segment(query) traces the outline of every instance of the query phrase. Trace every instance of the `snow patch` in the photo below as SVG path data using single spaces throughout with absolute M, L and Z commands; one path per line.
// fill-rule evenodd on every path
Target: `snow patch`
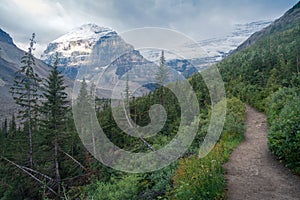
M 102 27 L 95 24 L 86 24 L 72 30 L 66 34 L 58 38 L 51 43 L 67 43 L 71 41 L 87 40 L 85 39 L 87 39 L 91 41 L 96 41 L 100 38 L 110 33 L 115 32 L 115 31 L 110 28 L 106 27 Z

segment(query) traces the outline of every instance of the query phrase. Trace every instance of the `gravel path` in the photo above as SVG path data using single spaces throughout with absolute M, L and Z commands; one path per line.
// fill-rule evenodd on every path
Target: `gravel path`
M 265 115 L 248 106 L 247 107 L 247 129 L 244 142 L 233 152 L 228 163 L 225 164 L 227 185 L 227 194 L 229 200 L 242 200 L 249 199 L 266 200 L 273 199 L 283 200 L 300 199 L 300 177 L 293 174 L 280 163 L 274 157 L 268 150 L 267 141 L 268 128 Z

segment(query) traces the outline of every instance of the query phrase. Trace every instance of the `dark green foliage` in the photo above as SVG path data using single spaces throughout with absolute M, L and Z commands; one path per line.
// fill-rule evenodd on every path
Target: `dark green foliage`
M 266 108 L 264 99 L 266 98 L 280 87 L 299 87 L 299 68 L 300 46 L 300 41 L 299 37 L 300 33 L 300 26 L 296 26 L 282 32 L 276 32 L 266 37 L 261 38 L 259 41 L 252 46 L 244 50 L 229 57 L 219 64 L 218 67 L 226 84 L 226 88 L 229 95 L 233 95 L 238 97 L 263 111 Z
M 211 111 L 211 101 L 208 89 L 200 73 L 193 76 L 189 81 L 195 92 L 201 109 L 199 130 L 193 144 L 180 160 L 161 170 L 152 173 L 131 175 L 109 168 L 94 160 L 81 143 L 89 144 L 88 148 L 93 154 L 95 145 L 93 128 L 86 128 L 85 123 L 92 121 L 95 108 L 98 121 L 109 139 L 121 148 L 133 152 L 148 152 L 152 150 L 139 138 L 131 137 L 119 128 L 114 120 L 110 106 L 111 101 L 106 99 L 96 99 L 94 104 L 93 85 L 89 89 L 87 82 L 83 80 L 77 100 L 73 108 L 81 117 L 75 127 L 72 114 L 68 110 L 62 77 L 57 70 L 56 63 L 46 83 L 44 93 L 45 100 L 42 105 L 42 126 L 38 127 L 38 135 L 34 134 L 35 160 L 35 169 L 53 178 L 54 182 L 44 180 L 44 185 L 36 182 L 18 169 L 1 160 L 0 165 L 0 198 L 13 199 L 26 199 L 57 198 L 44 186 L 51 186 L 58 192 L 60 197 L 65 196 L 71 199 L 182 199 L 219 199 L 224 198 L 225 187 L 224 172 L 222 166 L 228 159 L 231 152 L 243 139 L 245 114 L 245 107 L 239 99 L 267 112 L 271 130 L 269 138 L 270 150 L 289 166 L 299 173 L 299 118 L 300 114 L 299 95 L 300 80 L 299 73 L 300 43 L 300 25 L 288 27 L 278 27 L 272 31 L 270 35 L 263 37 L 252 46 L 227 58 L 218 65 L 226 85 L 228 100 L 228 110 L 223 133 L 221 139 L 213 150 L 208 156 L 199 160 L 196 155 L 201 144 L 207 132 Z M 150 107 L 155 104 L 162 104 L 167 114 L 167 120 L 162 130 L 154 137 L 146 138 L 145 141 L 154 149 L 162 148 L 172 140 L 178 131 L 181 113 L 187 111 L 181 109 L 175 95 L 165 87 L 159 87 L 148 95 L 143 97 L 130 97 L 128 81 L 125 90 L 126 100 L 129 104 L 129 116 L 138 126 L 145 126 L 151 123 L 149 112 Z M 0 134 L 1 148 L 1 155 L 20 164 L 27 163 L 23 153 L 28 151 L 25 141 L 29 138 L 24 134 L 32 124 L 24 123 L 24 130 L 17 131 L 14 118 L 5 125 Z M 165 61 L 162 53 L 159 69 L 156 75 L 157 80 L 162 86 L 168 77 L 168 72 L 165 68 Z M 88 141 L 80 141 L 75 129 L 82 129 L 88 136 Z M 175 84 L 180 88 L 179 82 L 170 84 Z M 77 164 L 70 157 L 78 162 Z
M 57 68 L 58 61 L 58 57 L 56 54 L 56 59 L 54 62 L 53 68 L 50 73 L 48 77 L 45 81 L 43 88 L 43 96 L 45 99 L 42 104 L 41 110 L 44 117 L 42 121 L 42 140 L 45 140 L 40 144 L 43 144 L 45 148 L 43 150 L 47 152 L 52 159 L 49 159 L 45 164 L 45 165 L 52 161 L 54 167 L 53 171 L 53 175 L 57 189 L 57 193 L 60 193 L 61 182 L 61 178 L 59 156 L 61 155 L 60 151 L 63 150 L 62 146 L 65 140 L 67 139 L 66 134 L 66 122 L 68 109 L 67 100 L 66 101 L 67 95 L 64 88 L 66 88 L 64 84 L 63 75 L 59 72 Z M 48 165 L 51 166 L 51 164 Z
M 300 95 L 300 90 L 295 88 L 280 88 L 280 89 L 268 97 L 266 101 L 267 106 L 266 113 L 267 111 L 268 121 L 271 126 L 275 123 L 276 123 L 276 119 L 277 119 L 281 111 L 287 103 L 288 102 L 289 102 L 297 96 Z
M 226 83 L 227 95 L 231 96 L 235 96 L 257 108 L 266 112 L 268 117 L 268 121 L 270 125 L 269 145 L 272 152 L 289 167 L 299 173 L 299 143 L 297 131 L 299 127 L 300 120 L 296 117 L 299 116 L 297 107 L 299 102 L 300 74 L 299 68 L 300 64 L 300 27 L 299 23 L 293 27 L 287 24 L 273 31 L 268 35 L 262 38 L 253 45 L 246 49 L 233 55 L 221 62 L 218 66 Z
M 287 89 L 282 89 L 272 95 L 268 111 L 268 115 L 269 121 L 271 125 L 269 137 L 269 146 L 271 151 L 281 160 L 287 165 L 285 166 L 292 168 L 296 173 L 300 173 L 300 158 L 299 156 L 300 148 L 300 96 L 299 89 L 297 94 L 296 89 L 291 88 L 285 88 Z
M 37 115 L 38 114 L 39 82 L 41 81 L 38 75 L 34 71 L 35 63 L 35 59 L 33 55 L 34 46 L 35 42 L 35 35 L 33 32 L 30 42 L 30 46 L 25 54 L 21 60 L 21 65 L 22 63 L 21 69 L 16 72 L 14 83 L 11 88 L 11 92 L 16 103 L 18 105 L 21 107 L 18 117 L 22 119 L 25 127 L 28 133 L 29 141 L 29 166 L 33 167 L 34 163 L 33 162 L 33 145 L 32 136 L 33 132 L 36 127 Z
M 13 115 L 11 120 L 9 124 L 9 128 L 8 135 L 10 137 L 12 137 L 17 134 L 17 127 L 15 119 L 15 115 Z
M 8 122 L 6 117 L 2 125 L 2 127 L 1 134 L 2 132 L 3 137 L 7 137 L 8 135 Z
M 35 59 L 33 55 L 34 46 L 35 42 L 35 36 L 34 32 L 30 41 L 30 46 L 25 54 L 21 59 L 21 65 L 22 63 L 21 69 L 16 72 L 14 83 L 11 88 L 11 92 L 16 103 L 24 109 L 19 111 L 20 113 L 19 117 L 26 121 L 30 119 L 34 119 L 35 115 L 37 111 L 37 106 L 39 96 L 38 93 L 39 87 L 39 83 L 41 80 L 34 70 L 35 66 Z

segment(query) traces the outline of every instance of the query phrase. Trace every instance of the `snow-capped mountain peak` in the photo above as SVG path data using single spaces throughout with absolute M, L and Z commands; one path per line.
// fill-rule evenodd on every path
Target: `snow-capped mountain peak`
M 108 27 L 102 27 L 95 24 L 90 24 L 85 24 L 79 27 L 72 30 L 66 34 L 58 38 L 51 43 L 58 43 L 83 40 L 89 39 L 90 40 L 96 41 L 100 38 L 110 33 L 114 33 L 115 31 Z
M 106 27 L 99 26 L 95 24 L 85 24 L 81 26 L 72 30 L 48 44 L 47 48 L 41 57 L 47 64 L 52 64 L 54 60 L 56 52 L 58 54 L 59 60 L 58 67 L 70 78 L 74 79 L 76 75 L 78 70 L 81 66 L 85 66 L 90 64 L 92 55 L 97 55 L 99 62 L 96 64 L 100 65 L 97 67 L 104 67 L 111 63 L 120 53 L 133 50 L 133 47 L 125 42 L 113 29 Z
M 67 66 L 70 67 L 74 67 L 86 64 L 87 60 L 93 49 L 95 45 L 98 41 L 113 37 L 117 35 L 115 31 L 110 28 L 106 27 L 102 27 L 95 24 L 85 24 L 81 26 L 72 30 L 48 44 L 47 48 L 41 56 L 41 59 L 45 61 L 47 64 L 51 64 L 53 62 L 56 52 L 57 52 L 60 59 L 59 67 L 63 67 Z

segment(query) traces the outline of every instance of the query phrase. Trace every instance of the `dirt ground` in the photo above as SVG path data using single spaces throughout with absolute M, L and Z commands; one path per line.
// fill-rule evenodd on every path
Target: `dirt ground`
M 292 173 L 279 162 L 268 150 L 267 140 L 268 128 L 265 115 L 248 106 L 247 107 L 247 129 L 244 142 L 233 152 L 228 163 L 225 164 L 227 185 L 227 194 L 229 200 L 242 200 L 249 199 L 266 200 L 273 199 L 283 200 L 300 199 L 300 177 Z

